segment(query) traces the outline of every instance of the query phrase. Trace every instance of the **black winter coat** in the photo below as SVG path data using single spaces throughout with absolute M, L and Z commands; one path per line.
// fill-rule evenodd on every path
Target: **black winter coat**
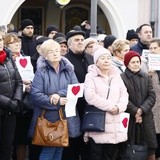
M 148 48 L 149 50 L 148 45 L 144 44 L 141 42 L 140 43 L 140 39 L 136 45 L 132 46 L 130 50 L 138 52 L 141 56 L 144 48 L 145 49 L 148 50 Z
M 126 68 L 125 72 L 121 74 L 121 76 L 127 88 L 127 90 L 129 94 L 129 101 L 126 112 L 130 113 L 130 118 L 128 134 L 129 140 L 131 140 L 133 128 L 135 121 L 135 115 L 139 107 L 143 110 L 142 119 L 142 123 L 144 131 L 144 136 L 146 141 L 149 148 L 156 148 L 157 146 L 156 136 L 155 129 L 155 125 L 154 123 L 152 110 L 151 110 L 155 103 L 156 98 L 155 93 L 152 86 L 152 82 L 148 75 L 141 70 L 137 73 L 135 74 L 132 72 L 127 68 Z
M 11 58 L 11 52 L 10 54 L 8 50 L 5 50 L 7 54 L 7 57 L 4 63 L 5 64 L 0 64 L 0 115 L 5 113 L 6 114 L 8 113 L 8 109 L 9 105 L 8 105 L 11 100 L 19 100 L 21 101 L 23 93 L 23 83 L 20 75 L 14 61 Z

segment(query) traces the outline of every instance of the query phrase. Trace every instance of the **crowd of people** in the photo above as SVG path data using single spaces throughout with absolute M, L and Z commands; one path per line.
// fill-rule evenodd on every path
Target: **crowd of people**
M 79 25 L 74 26 L 72 30 L 65 34 L 59 31 L 58 27 L 54 25 L 47 26 L 45 35 L 34 36 L 34 22 L 28 18 L 21 21 L 19 30 L 15 29 L 13 24 L 7 24 L 7 32 L 4 27 L 0 28 L 0 87 L 0 160 L 25 160 L 27 156 L 29 160 L 123 160 L 126 150 L 127 144 L 133 140 L 132 134 L 135 130 L 136 137 L 139 137 L 141 132 L 143 131 L 145 141 L 148 148 L 148 156 L 146 160 L 157 160 L 160 156 L 160 71 L 154 69 L 149 66 L 150 60 L 149 55 L 156 55 L 160 54 L 160 39 L 154 38 L 151 26 L 148 24 L 143 24 L 135 30 L 131 29 L 126 32 L 126 38 L 117 38 L 116 35 L 106 35 L 102 28 L 97 27 L 97 38 L 90 37 L 90 25 L 88 21 L 84 21 Z M 62 108 L 64 112 L 67 101 L 67 88 L 69 84 L 76 84 L 79 83 L 84 83 L 84 96 L 78 99 L 76 106 L 77 114 L 82 122 L 86 104 L 92 105 L 106 112 L 105 127 L 105 132 L 86 132 L 74 137 L 69 137 L 69 146 L 64 148 L 60 147 L 49 147 L 33 145 L 32 141 L 37 120 L 45 109 L 45 119 L 51 122 L 56 122 L 59 118 L 59 109 Z M 130 117 L 128 127 L 128 132 L 124 132 L 119 129 L 121 125 L 121 117 L 123 113 L 129 113 Z M 24 67 L 28 66 L 24 74 Z M 143 125 L 143 130 L 138 129 Z M 17 61 L 20 57 L 22 61 Z M 147 56 L 145 53 L 147 49 Z

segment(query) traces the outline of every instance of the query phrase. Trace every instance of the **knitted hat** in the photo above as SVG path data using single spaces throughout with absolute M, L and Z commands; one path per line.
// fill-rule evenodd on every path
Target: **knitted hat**
M 124 59 L 124 63 L 126 67 L 127 67 L 131 59 L 136 56 L 140 59 L 140 63 L 141 62 L 141 58 L 138 52 L 133 51 L 129 51 L 129 52 L 125 54 Z
M 112 45 L 112 44 L 117 38 L 113 35 L 107 35 L 104 39 L 104 48 L 107 48 Z
M 70 31 L 66 34 L 66 39 L 68 42 L 68 39 L 74 36 L 79 35 L 83 35 L 81 36 L 85 37 L 85 32 L 81 31 L 72 30 Z
M 46 36 L 47 36 L 53 31 L 57 31 L 58 33 L 58 28 L 54 25 L 49 25 L 46 30 Z
M 104 48 L 103 46 L 98 45 L 94 46 L 93 51 L 94 49 L 94 52 L 93 57 L 94 55 L 93 59 L 94 57 L 94 62 L 96 65 L 98 58 L 99 60 L 99 57 L 103 55 L 107 55 L 111 56 L 111 54 L 109 50 Z
M 127 40 L 138 39 L 138 34 L 132 29 L 130 30 L 128 30 L 126 37 Z
M 27 26 L 31 26 L 30 25 L 34 27 L 33 21 L 29 19 L 25 19 L 21 21 L 20 25 L 20 29 L 18 29 L 23 31 L 25 27 L 26 28 Z

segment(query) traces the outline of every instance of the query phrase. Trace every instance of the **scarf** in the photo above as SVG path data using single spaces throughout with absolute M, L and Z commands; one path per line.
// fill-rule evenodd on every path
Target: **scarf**
M 3 50 L 1 51 L 0 52 L 0 64 L 3 64 L 5 60 L 7 55 L 5 51 Z

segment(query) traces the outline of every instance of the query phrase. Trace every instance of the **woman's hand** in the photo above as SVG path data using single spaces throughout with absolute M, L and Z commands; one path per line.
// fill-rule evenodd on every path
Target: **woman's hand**
M 50 103 L 56 105 L 57 105 L 60 98 L 61 97 L 57 94 L 52 94 L 54 95 L 50 95 Z
M 31 81 L 29 80 L 23 80 L 23 83 L 25 88 L 25 92 L 30 92 L 31 88 Z
M 137 116 L 136 119 L 136 123 L 142 123 L 142 117 L 141 116 Z
M 110 112 L 110 114 L 114 115 L 118 114 L 119 110 L 117 106 L 114 106 Z
M 60 105 L 65 105 L 67 102 L 67 98 L 65 97 L 60 97 Z

